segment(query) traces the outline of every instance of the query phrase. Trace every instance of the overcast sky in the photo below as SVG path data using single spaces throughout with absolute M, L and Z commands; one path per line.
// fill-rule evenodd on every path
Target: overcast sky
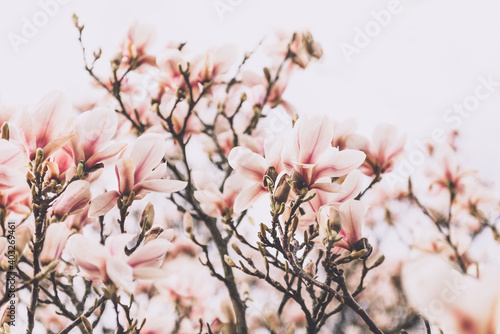
M 90 49 L 100 47 L 112 55 L 128 26 L 135 20 L 156 25 L 159 31 L 159 40 L 188 41 L 194 50 L 231 42 L 249 51 L 264 37 L 278 28 L 287 30 L 308 29 L 324 47 L 325 55 L 321 63 L 293 77 L 286 97 L 303 113 L 326 113 L 336 119 L 357 118 L 360 130 L 369 132 L 377 122 L 393 123 L 409 134 L 410 148 L 415 146 L 415 142 L 429 138 L 434 130 L 457 125 L 464 135 L 467 162 L 486 171 L 488 175 L 498 180 L 500 158 L 497 147 L 500 143 L 500 3 L 486 0 L 470 1 L 465 0 L 441 1 L 422 0 L 318 1 L 210 0 L 88 1 L 66 0 L 14 1 L 0 0 L 0 95 L 7 104 L 32 104 L 47 92 L 56 89 L 64 90 L 78 100 L 89 80 L 82 68 L 81 52 L 70 17 L 76 12 L 86 26 L 86 43 Z

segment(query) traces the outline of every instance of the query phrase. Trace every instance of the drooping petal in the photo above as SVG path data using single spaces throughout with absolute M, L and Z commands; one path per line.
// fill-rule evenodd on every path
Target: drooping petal
M 86 164 L 87 167 L 91 167 L 95 165 L 96 163 L 101 162 L 112 157 L 116 155 L 123 150 L 126 146 L 126 144 L 120 143 L 115 143 L 111 144 L 101 151 L 98 152 L 91 156 L 87 159 Z
M 173 193 L 179 191 L 183 189 L 187 186 L 187 182 L 176 180 L 171 180 L 161 179 L 159 180 L 151 180 L 143 181 L 137 184 L 133 189 L 137 197 L 141 198 L 140 196 L 149 192 L 168 193 Z
M 119 194 L 117 191 L 110 191 L 98 196 L 91 201 L 88 216 L 92 218 L 96 218 L 105 214 L 109 211 L 116 205 Z
M 162 264 L 158 262 L 167 252 L 173 244 L 165 239 L 160 238 L 151 241 L 147 243 L 137 250 L 132 254 L 128 257 L 127 264 L 134 268 L 136 267 L 147 266 L 154 266 Z
M 337 193 L 333 193 L 329 195 L 329 202 L 344 202 L 350 199 L 354 199 L 360 192 L 362 188 L 363 184 L 363 174 L 358 170 L 354 170 L 348 174 L 341 186 L 341 191 Z
M 365 153 L 360 151 L 347 149 L 340 151 L 332 147 L 325 152 L 321 157 L 314 171 L 313 180 L 319 179 L 323 177 L 339 177 L 347 174 L 361 165 L 364 161 L 366 157 Z
M 43 154 L 45 159 L 49 157 L 68 143 L 74 137 L 75 133 L 73 133 L 68 135 L 59 137 L 50 141 L 48 144 L 43 147 Z
M 259 183 L 254 185 L 249 188 L 242 191 L 236 198 L 234 205 L 234 212 L 241 212 L 247 209 L 256 201 L 263 195 L 267 193 L 266 189 Z

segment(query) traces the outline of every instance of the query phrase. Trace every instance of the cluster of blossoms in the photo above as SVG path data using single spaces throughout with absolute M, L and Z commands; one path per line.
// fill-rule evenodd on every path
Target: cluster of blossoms
M 277 35 L 275 39 L 244 55 L 231 44 L 196 54 L 186 43 L 169 43 L 153 54 L 154 28 L 133 24 L 110 63 L 109 76 L 95 72 L 94 63 L 103 61 L 99 50 L 90 62 L 84 49 L 85 66 L 98 93 L 84 106 L 73 107 L 70 98 L 59 92 L 49 93 L 35 107 L 15 109 L 0 105 L 1 136 L 0 145 L 0 265 L 2 269 L 1 332 L 9 333 L 15 326 L 9 315 L 8 268 L 14 267 L 18 276 L 18 326 L 26 327 L 28 333 L 110 332 L 123 333 L 331 333 L 394 333 L 406 330 L 468 334 L 495 334 L 500 330 L 498 319 L 500 289 L 487 289 L 498 277 L 492 257 L 481 244 L 495 247 L 500 239 L 494 220 L 499 204 L 491 188 L 458 162 L 455 141 L 428 150 L 429 162 L 422 175 L 413 175 L 407 184 L 394 186 L 384 182 L 404 153 L 406 137 L 390 124 L 377 125 L 370 139 L 358 134 L 353 120 L 338 122 L 326 116 L 299 115 L 286 97 L 286 86 L 296 73 L 322 57 L 322 49 L 309 32 Z M 449 287 L 426 283 L 433 271 L 444 280 L 459 277 L 453 299 L 441 291 Z M 84 27 L 74 17 L 81 44 Z M 252 61 L 263 56 L 263 69 Z M 15 224 L 15 235 L 8 230 Z M 433 305 L 440 300 L 439 311 Z

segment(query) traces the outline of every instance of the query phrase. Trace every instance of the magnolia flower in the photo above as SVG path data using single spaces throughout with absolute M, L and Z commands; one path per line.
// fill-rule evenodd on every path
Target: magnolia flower
M 209 180 L 204 172 L 196 171 L 192 173 L 195 186 L 197 189 L 194 193 L 195 198 L 200 202 L 201 207 L 206 214 L 212 217 L 221 217 L 234 216 L 235 213 L 233 207 L 237 196 L 243 188 L 245 181 L 241 175 L 233 175 L 227 178 L 222 193 L 219 190 L 217 185 Z
M 274 108 L 281 105 L 290 116 L 294 118 L 295 113 L 293 108 L 286 100 L 281 99 L 292 73 L 293 68 L 290 63 L 284 67 L 280 73 L 278 81 L 272 86 L 266 101 L 265 98 L 269 84 L 265 78 L 253 72 L 247 71 L 242 71 L 242 83 L 250 88 L 250 91 L 248 95 L 249 99 L 253 104 L 264 108 L 264 102 L 271 107 Z
M 363 174 L 358 170 L 354 170 L 348 174 L 341 184 L 339 191 L 334 193 L 320 190 L 316 190 L 316 196 L 307 202 L 314 213 L 318 212 L 322 206 L 329 205 L 336 203 L 342 203 L 351 199 L 354 199 L 360 192 L 362 188 L 363 182 Z
M 134 235 L 128 234 L 121 234 L 115 237 L 108 237 L 104 246 L 88 239 L 84 235 L 77 234 L 69 238 L 68 243 L 66 247 L 73 257 L 82 272 L 83 276 L 90 280 L 96 281 L 100 281 L 105 284 L 113 284 L 127 292 L 131 293 L 133 290 L 133 283 L 134 279 L 156 279 L 164 276 L 165 272 L 159 268 L 164 257 L 171 245 L 169 241 L 161 237 L 150 241 L 137 249 L 129 257 L 125 253 L 125 248 L 129 242 L 133 239 Z
M 60 92 L 55 92 L 47 95 L 34 107 L 29 110 L 23 110 L 19 116 L 18 125 L 20 132 L 20 139 L 30 160 L 34 159 L 36 154 L 36 150 L 40 148 L 43 149 L 44 158 L 47 158 L 57 150 L 64 146 L 71 138 L 74 134 L 68 134 L 64 132 L 68 116 L 72 110 L 72 105 L 69 97 Z
M 333 125 L 327 116 L 320 118 L 300 118 L 295 124 L 291 140 L 287 142 L 283 150 L 283 163 L 287 172 L 296 171 L 302 178 L 306 187 L 310 190 L 317 189 L 332 192 L 338 191 L 338 185 L 331 182 L 330 178 L 343 176 L 359 167 L 365 159 L 365 153 L 355 150 L 339 150 L 331 146 L 334 135 L 333 130 Z
M 221 80 L 223 75 L 230 69 L 237 57 L 237 48 L 233 45 L 224 45 L 193 60 L 194 65 L 191 74 L 192 79 L 191 79 L 193 87 L 199 83 L 204 83 L 212 81 L 217 82 Z
M 187 183 L 182 181 L 162 179 L 166 171 L 166 166 L 162 161 L 166 148 L 166 144 L 161 135 L 151 133 L 140 136 L 134 144 L 127 157 L 123 157 L 117 161 L 115 170 L 118 179 L 119 187 L 119 191 L 109 191 L 95 198 L 91 202 L 89 212 L 89 217 L 97 217 L 103 215 L 116 205 L 118 198 L 124 196 L 128 196 L 134 192 L 134 199 L 141 199 L 147 194 L 151 192 L 168 193 L 176 192 L 185 188 Z
M 91 198 L 90 186 L 88 182 L 83 180 L 77 180 L 69 184 L 62 194 L 56 201 L 53 205 L 53 215 L 60 219 L 68 215 L 74 214 L 82 211 L 89 202 Z
M 187 88 L 186 84 L 182 75 L 179 69 L 181 65 L 184 70 L 186 66 L 181 50 L 176 49 L 170 49 L 158 56 L 156 60 L 158 68 L 160 69 L 159 81 L 160 87 L 160 95 L 157 99 L 161 98 L 161 97 L 165 88 L 173 92 L 180 88 Z
M 156 29 L 151 25 L 139 24 L 136 22 L 131 25 L 127 33 L 127 35 L 121 46 L 121 53 L 128 64 L 136 57 L 139 65 L 144 64 L 155 64 L 155 58 L 147 53 L 147 50 L 154 41 L 156 37 Z
M 265 158 L 261 155 L 256 153 L 245 147 L 237 147 L 232 149 L 228 157 L 229 165 L 245 178 L 250 181 L 251 186 L 241 191 L 235 200 L 234 207 L 234 212 L 240 212 L 248 208 L 263 195 L 268 193 L 267 187 L 263 184 L 264 178 L 269 167 L 273 167 L 278 175 L 283 169 L 281 161 L 281 149 L 283 144 L 278 141 L 272 142 L 267 140 L 264 146 Z
M 86 168 L 91 168 L 97 163 L 114 156 L 120 152 L 126 145 L 118 143 L 108 144 L 115 134 L 118 123 L 117 115 L 112 109 L 106 108 L 97 108 L 83 113 L 76 118 L 75 123 L 76 135 L 72 138 L 71 145 L 71 152 L 76 166 L 80 161 L 84 161 Z
M 65 223 L 53 223 L 49 225 L 46 231 L 45 239 L 42 251 L 40 254 L 40 262 L 44 265 L 48 265 L 53 261 L 58 259 L 61 255 L 65 247 L 71 232 L 68 228 Z
M 357 200 L 349 200 L 337 206 L 335 205 L 323 206 L 318 212 L 319 236 L 319 240 L 326 248 L 328 245 L 328 240 L 335 228 L 333 225 L 340 221 L 340 230 L 337 235 L 343 238 L 339 241 L 335 242 L 334 246 L 335 246 L 334 252 L 341 252 L 342 249 L 351 250 L 358 250 L 358 242 L 363 238 L 362 233 L 363 218 L 368 208 L 361 202 Z
M 433 155 L 436 162 L 436 166 L 425 169 L 426 176 L 431 179 L 431 187 L 436 186 L 437 190 L 448 189 L 461 193 L 464 189 L 464 179 L 474 173 L 473 171 L 464 171 L 459 164 L 456 154 L 450 146 L 445 144 L 435 149 L 435 151 Z
M 354 134 L 349 136 L 347 139 L 347 147 L 353 149 L 360 150 L 366 153 L 367 157 L 364 163 L 359 169 L 367 176 L 374 176 L 378 173 L 386 173 L 392 170 L 396 159 L 403 154 L 404 148 L 406 141 L 406 135 L 402 135 L 398 137 L 398 131 L 396 127 L 388 124 L 380 124 L 375 129 L 373 133 L 372 142 L 363 136 Z

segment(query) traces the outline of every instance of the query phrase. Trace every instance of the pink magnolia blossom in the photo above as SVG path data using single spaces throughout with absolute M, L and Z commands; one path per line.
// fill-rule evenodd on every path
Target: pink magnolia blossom
M 431 187 L 435 186 L 437 190 L 450 189 L 459 193 L 464 190 L 464 182 L 467 176 L 469 176 L 475 172 L 468 170 L 463 170 L 458 161 L 456 153 L 450 146 L 445 144 L 435 149 L 433 155 L 436 162 L 435 166 L 427 168 L 425 171 L 426 176 L 431 179 Z
M 406 134 L 398 136 L 398 131 L 395 126 L 387 124 L 380 124 L 375 128 L 371 142 L 366 138 L 360 135 L 354 134 L 347 138 L 347 147 L 353 149 L 360 150 L 366 153 L 367 157 L 360 169 L 365 175 L 371 176 L 375 176 L 377 172 L 384 173 L 390 172 L 393 168 L 396 159 L 403 154 L 406 141 Z
M 181 51 L 177 49 L 170 49 L 158 56 L 156 61 L 157 65 L 160 70 L 159 78 L 160 92 L 160 96 L 156 97 L 159 99 L 163 96 L 165 89 L 169 91 L 171 96 L 177 89 L 183 88 L 183 89 L 187 88 L 186 84 L 182 75 L 178 68 L 180 64 L 184 70 L 186 67 L 186 62 L 183 55 Z
M 82 272 L 83 276 L 90 280 L 96 281 L 100 281 L 105 284 L 114 284 L 118 287 L 130 293 L 133 291 L 133 283 L 134 279 L 156 279 L 164 276 L 165 272 L 159 268 L 164 257 L 171 245 L 169 241 L 163 238 L 157 238 L 141 246 L 133 253 L 129 257 L 125 253 L 125 248 L 134 236 L 130 234 L 121 234 L 117 236 L 108 238 L 104 246 L 96 242 L 90 240 L 83 235 L 77 234 L 69 238 L 68 243 L 66 247 L 73 257 Z
M 148 54 L 148 49 L 154 41 L 156 37 L 156 30 L 153 25 L 139 24 L 136 22 L 130 26 L 125 39 L 122 43 L 121 49 L 121 53 L 128 65 L 133 59 L 137 57 L 137 61 L 139 65 L 146 64 L 155 65 L 155 57 Z
M 90 186 L 88 182 L 83 180 L 78 180 L 70 183 L 59 198 L 55 202 L 52 207 L 53 211 L 53 215 L 60 219 L 68 215 L 74 214 L 82 211 L 89 202 L 91 198 Z
M 84 161 L 86 168 L 91 168 L 96 164 L 117 155 L 127 145 L 119 143 L 109 143 L 116 131 L 118 120 L 116 114 L 112 109 L 106 108 L 97 108 L 83 113 L 76 118 L 75 125 L 76 135 L 72 138 L 71 145 L 71 152 L 76 166 L 80 161 Z
M 319 237 L 319 242 L 326 246 L 328 242 L 325 242 L 328 238 L 332 229 L 331 223 L 332 225 L 337 218 L 337 213 L 340 221 L 341 230 L 338 232 L 338 236 L 342 236 L 342 240 L 335 242 L 336 251 L 335 249 L 334 252 L 339 252 L 343 249 L 350 250 L 355 250 L 356 243 L 363 237 L 362 232 L 363 219 L 368 208 L 360 201 L 351 199 L 343 203 L 339 206 L 335 205 L 324 206 L 318 211 Z
M 53 261 L 58 259 L 61 255 L 65 247 L 71 232 L 68 228 L 65 223 L 53 223 L 49 225 L 46 231 L 45 239 L 42 251 L 40 254 L 40 262 L 44 265 L 48 265 Z
M 360 192 L 362 188 L 363 182 L 363 177 L 362 173 L 358 170 L 354 170 L 348 174 L 341 184 L 338 192 L 331 192 L 320 190 L 316 190 L 316 196 L 307 202 L 312 212 L 311 213 L 315 216 L 318 211 L 324 206 L 328 206 L 334 204 L 342 203 L 355 198 Z
M 243 188 L 245 181 L 241 175 L 232 175 L 225 181 L 223 192 L 220 192 L 217 185 L 209 180 L 204 172 L 197 171 L 192 173 L 195 186 L 197 189 L 194 193 L 195 198 L 200 202 L 201 207 L 206 214 L 212 217 L 218 218 L 219 217 L 234 216 L 235 214 L 233 207 L 237 196 Z
M 191 73 L 192 80 L 191 78 L 190 80 L 193 86 L 199 83 L 204 83 L 212 81 L 219 83 L 222 79 L 223 75 L 226 74 L 234 63 L 237 57 L 237 48 L 233 45 L 228 44 L 215 49 L 195 58 L 192 62 L 194 64 Z
M 47 158 L 67 143 L 74 134 L 65 133 L 66 121 L 72 110 L 72 105 L 69 97 L 60 92 L 55 92 L 47 95 L 35 106 L 29 110 L 23 110 L 19 116 L 18 125 L 20 132 L 20 139 L 24 146 L 26 153 L 30 160 L 35 159 L 36 150 L 40 148 L 43 149 L 44 157 Z
M 268 83 L 264 77 L 253 72 L 247 71 L 242 71 L 242 83 L 251 89 L 249 96 L 254 105 L 264 107 L 264 103 L 273 108 L 281 104 L 284 109 L 291 117 L 295 116 L 294 110 L 288 102 L 282 98 L 282 96 L 287 86 L 293 70 L 293 68 L 290 64 L 285 66 L 280 74 L 278 81 L 273 85 L 266 101 L 265 98 L 268 87 Z
M 166 143 L 161 135 L 151 133 L 140 136 L 134 144 L 128 155 L 118 160 L 115 168 L 119 186 L 119 190 L 107 192 L 95 198 L 91 202 L 89 212 L 89 217 L 97 217 L 105 214 L 115 206 L 119 197 L 124 196 L 128 196 L 133 192 L 135 195 L 135 199 L 141 199 L 147 194 L 151 192 L 168 193 L 176 192 L 185 188 L 187 183 L 182 181 L 162 179 L 166 171 L 166 166 L 162 161 L 166 148 Z
M 291 140 L 287 142 L 283 150 L 283 163 L 287 172 L 291 173 L 295 171 L 300 174 L 309 190 L 314 189 L 319 189 L 332 192 L 338 191 L 338 185 L 331 183 L 330 178 L 343 176 L 359 167 L 364 161 L 366 156 L 363 152 L 355 150 L 344 150 L 340 151 L 336 148 L 331 146 L 334 135 L 333 125 L 328 117 L 325 116 L 320 118 L 300 118 L 295 124 Z
M 282 143 L 278 141 L 273 142 L 267 141 L 264 146 L 265 157 L 250 150 L 244 147 L 237 147 L 230 151 L 228 159 L 230 166 L 249 181 L 250 186 L 242 191 L 235 199 L 234 208 L 234 212 L 240 212 L 248 208 L 263 195 L 269 192 L 263 182 L 268 167 L 274 167 L 279 174 L 283 169 L 281 158 Z

